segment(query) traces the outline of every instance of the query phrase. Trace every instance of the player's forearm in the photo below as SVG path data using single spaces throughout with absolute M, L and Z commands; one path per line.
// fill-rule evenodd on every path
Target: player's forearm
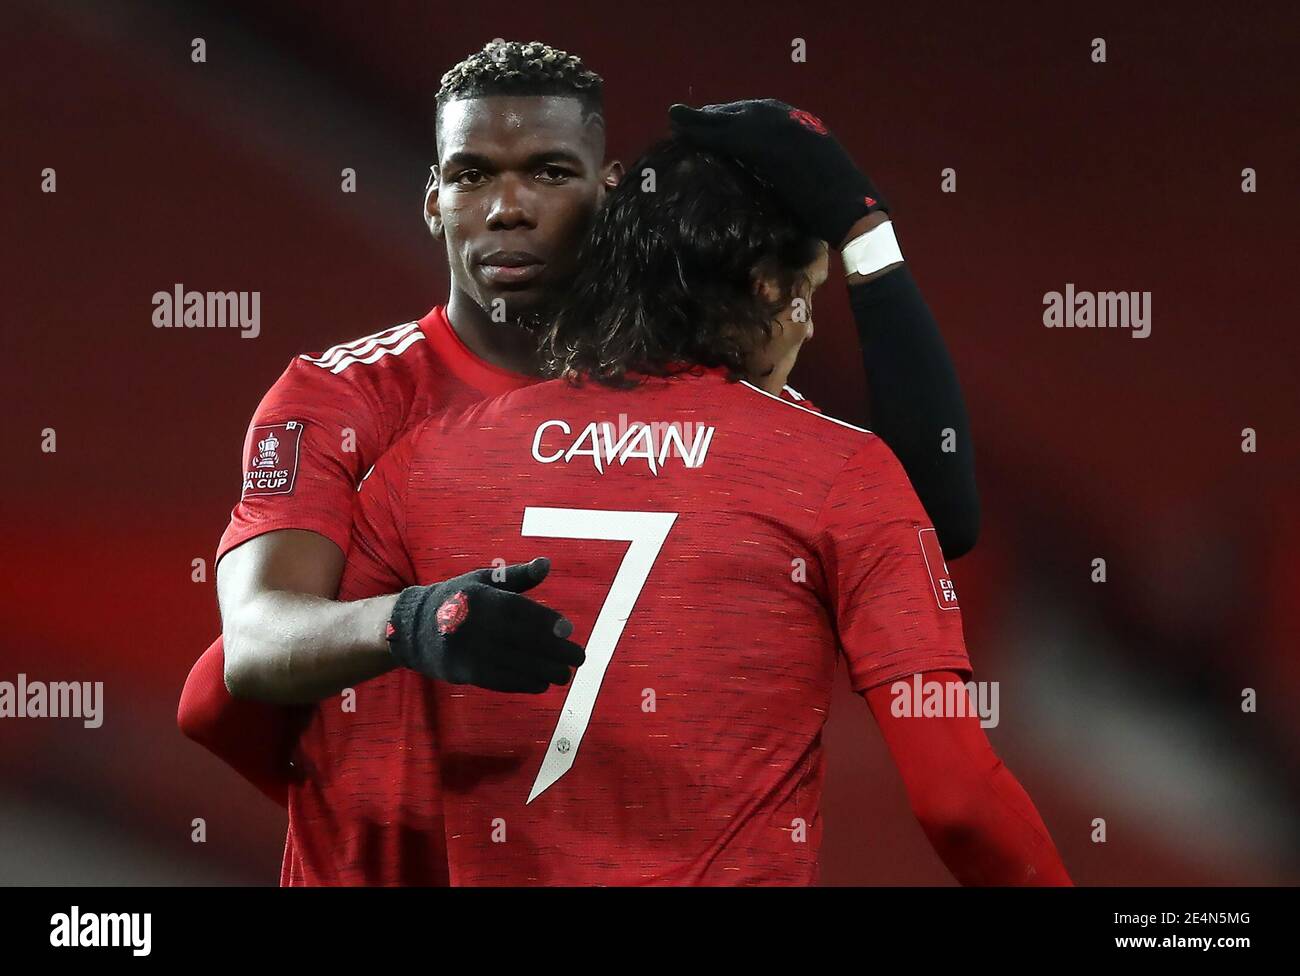
M 349 602 L 339 602 L 308 594 L 269 590 L 248 599 L 224 618 L 225 672 L 226 685 L 234 697 L 280 704 L 312 703 L 331 696 L 343 689 L 392 670 L 398 664 L 389 651 L 384 635 L 397 598 L 396 594 Z
M 969 420 L 956 373 L 937 325 L 905 263 L 894 263 L 870 275 L 849 275 L 850 302 L 858 332 L 870 396 L 870 426 L 897 456 L 935 527 L 946 558 L 956 558 L 973 548 L 979 529 L 979 502 L 976 488 Z M 878 212 L 859 220 L 849 232 L 849 239 L 883 222 L 885 216 Z
M 920 823 L 936 852 L 957 880 L 963 885 L 1070 886 L 1072 882 L 1043 822 L 1032 802 L 1012 773 L 999 762 L 997 768 L 969 799 L 961 815 L 930 816 L 922 809 L 916 811 Z
M 993 750 L 976 714 L 917 716 L 894 714 L 895 681 L 867 689 L 864 695 L 903 780 L 913 812 L 943 862 L 963 885 L 1067 885 L 1072 884 L 1043 822 L 1027 793 Z M 952 687 L 967 677 L 952 671 L 925 671 L 922 678 L 940 687 Z

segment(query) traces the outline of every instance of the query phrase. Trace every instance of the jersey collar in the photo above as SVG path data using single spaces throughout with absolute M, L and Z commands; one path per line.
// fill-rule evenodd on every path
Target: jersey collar
M 419 327 L 440 359 L 459 380 L 489 396 L 498 395 L 538 383 L 541 378 L 517 373 L 485 361 L 470 350 L 456 333 L 449 322 L 444 304 L 435 307 L 419 321 Z

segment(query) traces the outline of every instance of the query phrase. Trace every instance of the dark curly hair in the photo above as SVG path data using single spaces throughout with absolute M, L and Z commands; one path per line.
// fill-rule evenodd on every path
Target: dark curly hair
M 566 96 L 579 99 L 585 121 L 593 116 L 603 121 L 603 79 L 586 68 L 581 58 L 540 42 L 493 41 L 446 72 L 436 97 L 435 125 L 440 124 L 442 111 L 447 103 L 460 99 L 498 95 Z
M 583 245 L 576 276 L 560 310 L 542 339 L 542 356 L 547 375 L 592 379 L 617 388 L 635 384 L 626 374 L 666 376 L 697 366 L 726 366 L 732 379 L 743 377 L 750 355 L 770 338 L 774 322 L 819 251 L 820 243 L 778 200 L 770 187 L 736 161 L 693 148 L 673 137 L 654 144 L 608 195 Z M 767 301 L 753 290 L 754 273 L 770 276 L 779 285 L 783 300 Z

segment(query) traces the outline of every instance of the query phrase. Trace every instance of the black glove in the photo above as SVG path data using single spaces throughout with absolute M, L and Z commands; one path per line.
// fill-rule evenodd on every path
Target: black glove
M 861 172 L 846 151 L 816 116 L 777 100 L 763 99 L 708 105 L 699 110 L 680 103 L 670 107 L 669 116 L 674 135 L 697 148 L 734 158 L 751 168 L 772 187 L 786 206 L 804 221 L 810 230 L 834 248 L 840 247 L 852 224 L 870 212 L 890 209 L 866 175 Z
M 404 665 L 427 676 L 455 684 L 470 684 L 495 691 L 541 693 L 551 686 L 569 683 L 572 668 L 585 662 L 585 650 L 566 639 L 573 631 L 572 624 L 558 613 L 522 595 L 543 580 L 550 570 L 549 560 L 542 558 L 504 568 L 504 581 L 493 582 L 491 569 L 477 570 L 440 583 L 403 589 L 393 610 L 386 633 L 391 654 Z

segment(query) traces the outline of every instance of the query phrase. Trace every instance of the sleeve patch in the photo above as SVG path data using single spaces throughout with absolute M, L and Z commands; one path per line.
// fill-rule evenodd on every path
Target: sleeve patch
M 252 427 L 249 439 L 251 446 L 246 462 L 242 496 L 287 494 L 293 492 L 298 467 L 300 443 L 304 424 L 299 421 L 289 421 L 284 423 Z
M 955 587 L 950 575 L 934 528 L 919 529 L 920 545 L 937 603 L 941 610 L 952 610 L 959 609 Z

